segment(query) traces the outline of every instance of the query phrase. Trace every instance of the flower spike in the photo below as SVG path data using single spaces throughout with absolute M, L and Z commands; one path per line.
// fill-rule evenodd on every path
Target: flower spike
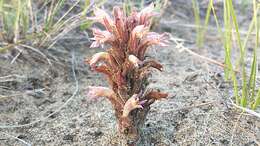
M 105 74 L 107 78 L 110 88 L 102 87 L 89 87 L 89 91 L 88 96 L 94 98 L 101 97 L 105 97 L 110 100 L 115 110 L 115 115 L 117 120 L 120 133 L 125 135 L 127 140 L 136 142 L 138 140 L 140 128 L 143 124 L 150 109 L 150 105 L 159 99 L 166 98 L 168 94 L 152 90 L 147 90 L 149 83 L 149 78 L 152 72 L 150 68 L 154 68 L 162 71 L 163 66 L 158 61 L 146 58 L 146 53 L 149 48 L 155 45 L 162 46 L 167 46 L 168 42 L 167 34 L 159 34 L 154 32 L 150 32 L 151 18 L 156 15 L 154 9 L 154 5 L 153 3 L 139 12 L 134 8 L 128 17 L 120 7 L 113 7 L 113 18 L 103 10 L 96 8 L 94 10 L 94 17 L 89 18 L 104 25 L 105 30 L 101 30 L 93 27 L 93 39 L 94 41 L 91 45 L 91 47 L 97 47 L 105 45 L 109 45 L 109 48 L 105 51 L 94 54 L 91 59 L 87 60 L 86 61 L 94 71 Z M 144 94 L 143 91 L 147 91 Z

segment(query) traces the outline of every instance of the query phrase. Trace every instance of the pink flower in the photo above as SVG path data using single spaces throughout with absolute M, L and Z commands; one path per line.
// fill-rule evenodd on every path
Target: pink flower
M 109 32 L 113 32 L 114 23 L 110 16 L 103 10 L 96 7 L 95 6 L 94 13 L 95 17 L 90 18 L 88 19 L 94 20 L 98 22 L 99 22 L 104 25 Z
M 114 7 L 113 11 L 114 17 L 114 21 L 116 28 L 116 36 L 117 36 L 119 40 L 123 42 L 125 39 L 125 23 L 124 23 L 126 19 L 125 16 L 119 7 Z
M 154 5 L 152 2 L 149 6 L 140 11 L 137 15 L 137 16 L 139 19 L 139 25 L 143 25 L 148 26 L 150 25 L 150 18 L 158 14 L 159 13 L 155 13 L 154 10 Z
M 127 117 L 132 110 L 139 108 L 143 109 L 142 103 L 143 104 L 147 101 L 143 100 L 145 101 L 140 101 L 139 98 L 140 95 L 136 94 L 135 93 L 132 97 L 127 100 L 124 106 L 123 111 L 123 115 L 121 116 L 126 117 Z
M 106 31 L 102 31 L 98 29 L 94 28 L 92 29 L 93 31 L 94 39 L 95 41 L 91 44 L 90 48 L 99 47 L 101 45 L 102 45 L 107 42 L 110 43 L 114 41 L 114 37 L 110 32 Z
M 145 25 L 139 25 L 137 26 L 132 30 L 129 42 L 129 48 L 130 52 L 135 53 L 136 53 L 136 51 L 139 40 L 143 38 L 143 36 L 144 36 L 148 33 L 149 29 L 150 28 L 143 26 Z
M 96 86 L 90 86 L 89 85 L 88 90 L 87 96 L 91 98 L 92 99 L 97 99 L 99 97 L 106 97 L 110 98 L 114 96 L 116 94 L 113 92 L 114 91 L 106 87 Z
M 89 63 L 91 67 L 95 67 L 94 66 L 97 62 L 102 61 L 109 62 L 110 58 L 110 57 L 109 53 L 105 52 L 101 52 L 94 54 L 91 59 L 90 59 L 88 63 Z

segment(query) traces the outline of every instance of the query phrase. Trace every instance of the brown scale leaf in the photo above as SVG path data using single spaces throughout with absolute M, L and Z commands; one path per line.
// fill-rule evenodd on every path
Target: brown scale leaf
M 109 78 L 112 78 L 112 73 L 108 67 L 106 66 L 108 65 L 102 65 L 98 66 L 94 68 L 95 70 L 95 71 L 106 74 L 106 76 L 107 74 Z
M 146 99 L 149 99 L 147 100 L 152 99 L 158 100 L 166 98 L 168 95 L 167 93 L 163 93 L 159 91 L 151 91 L 145 95 Z
M 160 63 L 154 60 L 147 60 L 149 61 L 144 61 L 143 66 L 141 69 L 142 71 L 142 69 L 145 70 L 151 67 L 156 69 L 160 71 L 162 71 L 163 67 Z

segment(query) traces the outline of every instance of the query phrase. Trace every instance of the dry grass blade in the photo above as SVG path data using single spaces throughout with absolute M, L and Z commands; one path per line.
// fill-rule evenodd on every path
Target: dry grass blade
M 19 46 L 30 49 L 35 52 L 39 54 L 44 57 L 47 61 L 49 65 L 53 65 L 52 64 L 48 57 L 38 49 L 34 48 L 34 47 L 23 44 L 19 44 Z
M 20 55 L 21 55 L 22 51 L 18 46 L 15 46 L 15 50 L 16 48 L 19 52 L 12 60 L 10 64 L 13 64 Z
M 27 146 L 33 146 L 31 144 L 19 138 L 4 132 L 0 132 L 3 134 L 9 137 L 19 141 L 20 142 Z
M 179 43 L 176 38 L 171 37 L 171 40 L 176 44 L 176 48 L 179 48 L 180 50 L 180 52 L 185 51 L 192 55 L 200 58 L 206 61 L 217 65 L 223 68 L 225 68 L 225 65 L 217 61 L 207 57 L 200 55 L 197 53 L 196 53 L 189 49 L 183 46 L 183 42 Z

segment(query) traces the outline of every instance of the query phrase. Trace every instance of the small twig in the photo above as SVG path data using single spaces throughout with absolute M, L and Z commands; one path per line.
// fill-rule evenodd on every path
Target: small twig
M 179 43 L 175 38 L 171 37 L 170 39 L 175 42 L 177 46 L 176 47 L 182 50 L 179 51 L 181 52 L 185 51 L 187 52 L 194 56 L 201 58 L 207 61 L 222 67 L 223 68 L 225 68 L 225 65 L 217 61 L 212 59 L 198 54 L 183 46 L 183 43 Z
M 11 75 L 1 76 L 0 75 L 0 79 L 13 78 L 26 78 L 26 77 L 21 75 L 15 74 L 9 74 Z
M 190 50 L 190 49 L 183 47 L 182 47 L 180 51 L 180 52 L 185 51 L 194 56 L 196 56 L 211 63 L 215 64 L 222 67 L 223 68 L 225 68 L 225 65 L 217 61 L 212 59 L 198 54 L 193 51 Z
M 204 56 L 200 55 L 197 53 L 196 53 L 188 48 L 183 46 L 183 43 L 179 43 L 176 38 L 171 37 L 170 40 L 174 41 L 176 43 L 176 47 L 180 49 L 179 53 L 180 52 L 181 52 L 185 51 L 192 55 L 200 58 L 206 61 L 217 65 L 223 68 L 227 67 L 226 66 L 225 64 L 221 63 L 220 62 Z M 235 70 L 235 72 L 240 72 L 237 70 Z
M 7 136 L 11 138 L 13 138 L 21 142 L 27 146 L 33 146 L 31 144 L 17 137 L 16 137 L 4 132 L 0 132 Z
M 19 49 L 16 45 L 15 47 L 19 52 L 12 60 L 10 64 L 13 64 L 20 55 L 21 55 L 22 51 L 23 50 Z
M 0 79 L 0 83 L 4 82 L 15 81 L 21 79 L 19 80 L 24 79 L 27 77 L 16 74 L 11 74 L 13 75 L 1 76 Z

